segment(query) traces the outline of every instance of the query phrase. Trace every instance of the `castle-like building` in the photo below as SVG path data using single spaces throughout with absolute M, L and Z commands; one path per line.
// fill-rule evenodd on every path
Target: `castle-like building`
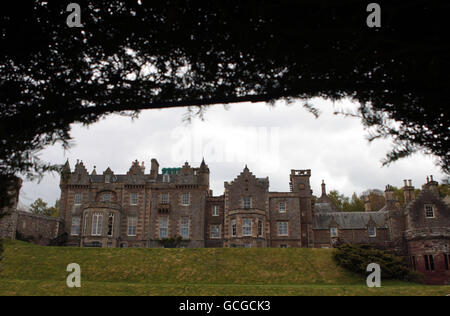
M 391 186 L 386 186 L 385 195 L 386 204 L 380 211 L 372 212 L 367 202 L 366 212 L 341 212 L 336 210 L 327 194 L 324 182 L 320 198 L 314 199 L 310 185 L 311 170 L 290 170 L 290 192 L 274 192 L 269 190 L 269 178 L 257 178 L 247 167 L 231 182 L 224 182 L 224 195 L 214 196 L 209 185 L 210 170 L 203 160 L 197 169 L 186 163 L 180 168 L 160 168 L 156 160 L 152 158 L 150 170 L 146 171 L 144 164 L 134 161 L 127 174 L 115 174 L 110 168 L 98 175 L 95 169 L 89 174 L 83 163 L 78 161 L 72 171 L 68 161 L 65 165 L 61 177 L 60 219 L 50 222 L 52 226 L 45 229 L 49 234 L 48 239 L 63 235 L 68 236 L 64 243 L 69 246 L 92 247 L 158 247 L 171 246 L 200 248 L 207 247 L 287 247 L 328 248 L 340 243 L 369 244 L 394 250 L 408 258 L 412 268 L 425 274 L 425 282 L 436 284 L 450 284 L 449 262 L 450 258 L 450 215 L 449 204 L 439 197 L 438 184 L 432 177 L 427 179 L 419 195 L 415 196 L 411 181 L 404 181 L 405 206 L 401 207 Z M 31 219 L 22 214 L 23 220 L 18 220 L 17 229 L 26 235 L 24 227 L 33 227 L 33 222 L 46 220 L 42 218 Z

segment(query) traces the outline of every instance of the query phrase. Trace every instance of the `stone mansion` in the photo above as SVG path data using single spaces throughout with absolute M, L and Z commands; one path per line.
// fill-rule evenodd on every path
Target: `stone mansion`
M 77 162 L 73 171 L 67 161 L 61 174 L 60 219 L 48 219 L 19 212 L 14 225 L 22 235 L 35 235 L 39 229 L 40 244 L 46 244 L 53 238 L 63 235 L 67 236 L 64 241 L 67 246 L 93 247 L 163 247 L 167 241 L 177 241 L 176 247 L 303 247 L 330 248 L 337 243 L 370 244 L 391 249 L 407 257 L 412 268 L 425 274 L 427 283 L 450 284 L 449 264 L 450 258 L 450 212 L 448 203 L 439 197 L 438 184 L 432 177 L 427 179 L 419 195 L 415 196 L 411 181 L 404 181 L 405 206 L 401 207 L 394 197 L 392 186 L 386 186 L 385 195 L 386 204 L 380 211 L 372 212 L 368 206 L 365 212 L 338 212 L 327 195 L 324 182 L 320 198 L 314 199 L 310 185 L 311 170 L 290 170 L 290 192 L 274 192 L 269 190 L 269 178 L 257 178 L 247 167 L 231 182 L 224 182 L 224 195 L 214 196 L 209 185 L 210 170 L 203 160 L 199 167 L 191 167 L 187 162 L 180 168 L 160 168 L 156 159 L 151 159 L 150 171 L 146 171 L 144 163 L 134 162 L 126 174 L 115 174 L 110 168 L 98 175 L 95 169 L 89 173 L 82 162 Z

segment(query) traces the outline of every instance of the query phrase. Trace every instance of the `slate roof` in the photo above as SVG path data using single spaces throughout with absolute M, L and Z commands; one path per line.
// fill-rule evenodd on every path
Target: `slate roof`
M 335 212 L 335 211 L 331 205 L 330 203 L 315 203 L 314 206 L 314 212 L 315 214 L 320 213 L 330 213 Z
M 366 229 L 369 222 L 374 222 L 377 228 L 387 228 L 387 220 L 388 212 L 332 212 L 328 213 L 324 212 L 320 213 L 314 213 L 313 222 L 313 229 L 329 229 L 331 224 L 335 222 L 340 229 Z

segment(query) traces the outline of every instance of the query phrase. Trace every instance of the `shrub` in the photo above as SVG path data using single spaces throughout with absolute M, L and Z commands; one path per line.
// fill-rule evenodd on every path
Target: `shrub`
M 382 278 L 385 279 L 412 280 L 417 280 L 418 275 L 410 270 L 405 262 L 404 258 L 396 255 L 390 251 L 378 249 L 368 245 L 350 245 L 346 244 L 338 247 L 334 256 L 334 258 L 339 265 L 346 269 L 363 275 L 367 275 L 366 267 L 371 263 L 376 263 L 380 265 Z
M 16 240 L 27 242 L 29 242 L 29 243 L 34 241 L 34 237 L 32 236 L 26 236 L 22 234 L 18 231 L 16 231 Z
M 182 237 L 180 236 L 178 236 L 174 238 L 166 238 L 158 240 L 159 243 L 165 248 L 178 248 L 183 242 L 184 241 Z

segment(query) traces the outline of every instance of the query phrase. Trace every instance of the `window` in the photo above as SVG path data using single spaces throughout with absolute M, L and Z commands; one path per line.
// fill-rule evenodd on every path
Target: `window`
M 72 217 L 72 222 L 71 235 L 74 236 L 78 236 L 80 233 L 80 222 L 81 220 L 79 216 L 76 216 Z
M 414 271 L 416 271 L 416 260 L 415 256 L 412 256 L 411 259 L 411 265 Z
M 281 213 L 285 213 L 286 211 L 286 202 L 280 202 L 279 205 L 279 212 Z
M 435 216 L 434 212 L 434 208 L 433 205 L 425 205 L 425 210 L 426 218 L 434 218 Z
M 110 183 L 111 181 L 111 176 L 112 175 L 108 174 L 106 175 L 105 176 L 105 183 Z
M 82 194 L 80 193 L 76 193 L 74 199 L 74 204 L 77 205 L 81 205 L 82 203 Z
M 262 220 L 258 220 L 258 236 L 261 236 L 259 237 L 263 236 L 263 222 Z
M 135 216 L 129 216 L 128 219 L 128 236 L 136 236 L 137 224 L 137 217 Z
M 231 235 L 232 237 L 236 237 L 237 230 L 236 225 L 236 219 L 233 219 L 231 222 Z
M 160 239 L 167 238 L 168 236 L 168 217 L 160 217 L 159 224 L 160 225 L 159 230 Z
M 368 229 L 369 233 L 369 237 L 376 237 L 376 227 L 370 226 Z
M 114 217 L 114 214 L 112 213 L 109 214 L 108 223 L 108 236 L 111 237 L 113 236 Z
M 220 225 L 211 225 L 210 228 L 210 236 L 213 240 L 214 239 L 220 238 Z
M 449 254 L 444 254 L 444 258 L 445 266 L 446 270 L 449 270 L 449 266 L 450 256 Z
M 106 202 L 110 202 L 111 200 L 111 194 L 109 193 L 105 193 L 103 196 L 103 201 Z
M 331 227 L 330 230 L 330 236 L 333 237 L 338 237 L 338 231 L 337 227 Z
M 182 196 L 182 205 L 185 205 L 186 206 L 190 204 L 190 193 L 183 193 Z
M 247 218 L 245 218 L 244 220 L 243 218 L 242 231 L 242 235 L 245 236 L 251 236 L 252 234 L 252 220 Z
M 424 255 L 425 265 L 426 272 L 427 271 L 434 271 L 434 259 L 432 255 Z
M 286 244 L 282 244 L 281 243 L 280 248 L 287 248 L 287 245 Z
M 278 236 L 288 236 L 288 222 L 278 222 Z
M 243 208 L 246 209 L 252 208 L 251 207 L 251 197 L 244 197 L 243 200 Z
M 170 175 L 166 173 L 163 175 L 163 182 L 167 183 L 170 182 Z
M 136 193 L 131 193 L 130 198 L 130 204 L 133 205 L 138 205 L 138 194 Z
M 219 209 L 218 205 L 214 205 L 212 209 L 212 216 L 219 216 Z
M 244 246 L 244 248 L 251 248 L 252 244 L 251 246 L 251 243 L 245 243 Z
M 185 239 L 189 239 L 189 217 L 183 217 L 181 218 L 180 229 L 180 233 L 182 238 Z
M 93 214 L 92 229 L 92 235 L 95 236 L 101 236 L 102 234 L 102 230 L 103 214 L 99 213 L 95 213 Z
M 161 196 L 161 204 L 168 204 L 169 202 L 169 194 L 167 193 L 162 193 Z

